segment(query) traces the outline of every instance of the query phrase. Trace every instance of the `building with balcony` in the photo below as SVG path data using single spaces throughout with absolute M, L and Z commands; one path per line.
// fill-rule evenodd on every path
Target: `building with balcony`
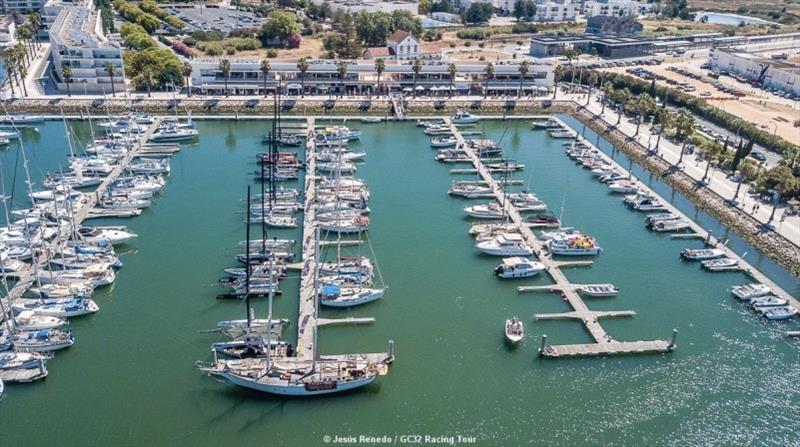
M 800 65 L 774 60 L 743 51 L 732 49 L 716 49 L 710 53 L 709 61 L 714 68 L 742 77 L 752 84 L 761 85 L 768 88 L 800 96 Z
M 371 13 L 378 12 L 385 12 L 390 13 L 397 10 L 408 11 L 415 15 L 419 15 L 419 4 L 417 0 L 311 0 L 317 4 L 328 3 L 333 12 L 342 12 L 354 14 L 362 11 L 366 11 Z
M 638 17 L 647 14 L 652 10 L 653 4 L 631 0 L 590 0 L 584 3 L 584 15 L 587 17 L 601 16 L 630 17 Z
M 544 22 L 574 22 L 578 16 L 580 8 L 576 3 L 573 3 L 569 0 L 562 0 L 556 1 L 537 2 L 536 8 L 535 21 Z
M 106 70 L 109 63 L 115 69 L 114 80 L 119 90 L 123 76 L 123 69 L 122 49 L 119 43 L 109 41 L 103 33 L 100 16 L 90 1 L 82 4 L 62 5 L 49 31 L 53 66 L 51 75 L 58 89 L 66 90 L 65 81 L 74 84 L 70 87 L 75 93 L 83 91 L 98 93 L 111 92 L 111 77 Z M 65 79 L 62 75 L 64 67 L 69 67 L 72 73 L 71 79 Z
M 15 12 L 20 13 L 26 13 L 30 11 L 37 11 L 42 8 L 46 0 L 0 0 L 0 12 L 7 14 Z
M 231 70 L 227 83 L 231 95 L 261 95 L 279 90 L 286 95 L 316 94 L 351 94 L 366 95 L 389 92 L 412 92 L 437 96 L 447 96 L 458 93 L 466 93 L 515 94 L 520 91 L 525 95 L 550 90 L 553 84 L 553 66 L 549 64 L 530 64 L 528 73 L 523 77 L 516 62 L 499 63 L 494 65 L 494 76 L 488 80 L 485 75 L 486 62 L 456 62 L 456 76 L 450 77 L 447 63 L 431 61 L 423 63 L 419 75 L 414 74 L 411 61 L 387 61 L 379 82 L 374 61 L 360 60 L 348 61 L 347 70 L 343 77 L 339 75 L 337 60 L 309 60 L 309 69 L 304 75 L 299 72 L 296 59 L 275 59 L 270 61 L 271 70 L 265 79 L 260 70 L 260 58 L 229 58 Z M 206 58 L 193 58 L 191 82 L 192 90 L 201 94 L 220 95 L 225 93 L 225 79 L 219 67 L 221 58 Z
M 442 59 L 442 49 L 440 45 L 436 44 L 426 44 L 422 43 L 407 31 L 397 30 L 387 40 L 386 47 L 370 47 L 365 50 L 363 57 L 368 60 L 380 59 L 389 60 L 410 60 L 419 59 L 425 61 L 437 61 Z

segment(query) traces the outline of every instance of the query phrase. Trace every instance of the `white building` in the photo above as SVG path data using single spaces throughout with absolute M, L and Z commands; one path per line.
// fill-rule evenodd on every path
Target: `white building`
M 7 16 L 5 17 L 0 17 L 0 47 L 5 47 L 12 46 L 17 43 L 16 34 L 16 26 L 12 18 Z
M 0 12 L 8 14 L 12 12 L 25 13 L 39 10 L 44 4 L 45 0 L 0 0 Z
M 354 14 L 362 11 L 366 11 L 371 13 L 378 12 L 385 12 L 390 13 L 397 10 L 401 10 L 408 11 L 415 15 L 419 15 L 419 7 L 418 0 L 311 0 L 316 4 L 321 4 L 327 1 L 333 12 L 345 12 Z
M 580 6 L 568 0 L 562 0 L 560 1 L 555 1 L 537 2 L 535 20 L 541 22 L 574 22 L 579 14 Z
M 70 89 L 77 93 L 85 89 L 89 92 L 111 92 L 111 78 L 105 69 L 108 63 L 115 67 L 114 82 L 117 90 L 121 90 L 123 66 L 121 45 L 111 42 L 104 36 L 99 12 L 93 8 L 93 3 L 89 1 L 79 5 L 63 5 L 49 31 L 53 64 L 53 76 L 59 90 L 66 90 L 65 80 L 61 77 L 63 66 L 70 67 L 72 74 Z
M 584 5 L 584 13 L 586 17 L 603 16 L 627 16 L 636 17 L 647 14 L 652 10 L 653 4 L 631 0 L 587 0 Z
M 777 61 L 750 53 L 733 49 L 716 49 L 709 55 L 709 61 L 714 68 L 744 77 L 749 82 L 759 82 L 764 86 L 786 92 L 790 92 L 796 95 L 800 95 L 800 66 L 793 64 Z

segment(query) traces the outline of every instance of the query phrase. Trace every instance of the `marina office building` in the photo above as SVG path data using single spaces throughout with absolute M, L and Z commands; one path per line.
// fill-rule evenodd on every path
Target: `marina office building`
M 749 81 L 760 81 L 764 86 L 786 92 L 790 92 L 800 96 L 800 65 L 777 61 L 750 53 L 742 51 L 727 49 L 717 49 L 710 54 L 709 61 L 714 68 L 742 76 Z
M 485 71 L 486 63 L 470 62 L 456 63 L 457 72 L 453 80 L 448 72 L 448 64 L 443 62 L 424 63 L 418 76 L 414 75 L 411 62 L 386 61 L 385 70 L 380 78 L 381 92 L 414 92 L 443 96 L 447 96 L 451 91 L 494 94 L 515 94 L 521 90 L 526 95 L 546 92 L 552 88 L 554 77 L 553 66 L 549 64 L 530 64 L 528 73 L 522 78 L 518 63 L 499 63 L 494 65 L 494 77 L 487 82 Z M 298 69 L 296 59 L 277 60 L 270 60 L 271 69 L 266 79 L 266 92 L 275 92 L 277 88 L 288 95 L 300 95 L 304 87 L 307 94 L 378 94 L 378 78 L 374 61 L 360 60 L 348 61 L 347 71 L 343 78 L 339 77 L 337 60 L 309 60 L 309 68 L 303 77 Z M 260 70 L 261 59 L 255 58 L 230 58 L 231 70 L 227 85 L 231 94 L 249 95 L 264 94 L 264 76 Z M 191 86 L 193 90 L 208 94 L 223 94 L 225 90 L 225 79 L 219 66 L 221 59 L 205 57 L 192 60 Z
M 54 82 L 59 90 L 66 90 L 65 80 L 61 75 L 63 66 L 69 66 L 72 72 L 71 89 L 96 93 L 111 92 L 111 79 L 106 70 L 106 66 L 109 62 L 116 68 L 115 82 L 121 82 L 123 70 L 122 49 L 119 43 L 108 40 L 103 33 L 100 15 L 94 8 L 92 2 L 88 1 L 72 5 L 62 5 L 49 31 L 51 47 L 52 67 L 50 71 Z

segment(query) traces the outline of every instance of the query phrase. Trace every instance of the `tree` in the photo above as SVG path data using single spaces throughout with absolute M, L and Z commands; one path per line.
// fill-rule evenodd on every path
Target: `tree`
M 33 37 L 37 48 L 40 48 L 40 44 L 37 38 L 38 31 L 41 25 L 41 15 L 35 11 L 31 11 L 27 17 L 31 28 L 33 32 Z
M 187 96 L 191 98 L 191 86 L 189 81 L 191 77 L 192 71 L 192 64 L 187 61 L 182 64 L 181 74 L 184 78 L 184 84 L 187 88 Z
M 267 98 L 267 77 L 271 70 L 271 66 L 269 61 L 263 58 L 260 63 L 260 67 L 259 69 L 263 76 L 264 90 L 264 97 Z
M 21 83 L 23 91 L 23 97 L 27 97 L 27 89 L 25 81 L 28 73 L 28 67 L 25 62 L 25 56 L 27 53 L 27 49 L 24 45 L 20 43 L 13 48 L 15 55 L 14 61 L 16 64 L 15 70 Z
M 672 125 L 673 119 L 672 114 L 664 108 L 659 108 L 656 112 L 654 120 L 658 122 L 659 126 L 659 130 L 657 139 L 655 145 L 655 150 L 657 153 L 659 147 L 661 138 L 665 131 Z
M 412 64 L 412 70 L 414 74 L 414 78 L 413 83 L 414 86 L 413 91 L 414 95 L 416 95 L 416 85 L 418 76 L 422 68 L 422 64 L 420 60 L 421 59 L 416 58 L 415 59 Z
M 469 7 L 462 15 L 464 22 L 471 24 L 484 23 L 489 21 L 493 13 L 493 7 L 491 3 L 485 3 L 473 2 Z
M 151 14 L 147 13 L 142 13 L 135 21 L 135 23 L 141 26 L 149 33 L 154 33 L 161 25 L 161 21 L 155 16 Z
M 454 89 L 454 85 L 455 79 L 457 72 L 457 68 L 455 64 L 453 63 L 449 63 L 447 69 L 450 79 L 450 96 L 452 96 Z
M 598 76 L 596 72 L 594 71 L 590 71 L 588 76 L 587 79 L 587 83 L 589 88 L 587 96 L 586 108 L 589 105 L 592 92 L 598 81 Z
M 347 73 L 348 69 L 348 65 L 347 61 L 339 61 L 337 64 L 337 72 L 340 78 L 341 85 L 340 94 L 343 94 L 345 89 L 344 83 L 344 79 Z
M 656 104 L 654 99 L 650 96 L 646 94 L 641 94 L 636 100 L 634 107 L 636 112 L 637 118 L 637 123 L 636 130 L 634 136 L 638 135 L 641 125 L 651 111 L 656 108 Z
M 564 76 L 565 70 L 564 66 L 559 64 L 555 67 L 554 72 L 554 79 L 553 100 L 555 100 L 558 89 L 558 84 Z
M 522 91 L 523 80 L 528 73 L 529 71 L 529 63 L 527 60 L 523 60 L 519 65 L 518 67 L 518 71 L 520 75 L 520 82 L 518 92 L 518 97 L 521 95 Z
M 699 183 L 704 183 L 708 175 L 712 161 L 716 159 L 727 150 L 728 141 L 726 138 L 724 146 L 718 140 L 714 140 L 702 146 L 702 152 L 707 162 L 706 168 L 703 176 Z
M 788 193 L 796 193 L 800 188 L 800 180 L 794 176 L 792 171 L 788 166 L 782 165 L 778 165 L 764 172 L 759 180 L 760 185 L 765 189 L 769 190 L 773 190 L 773 208 L 767 224 L 769 224 L 773 221 L 777 206 L 783 194 Z
M 222 59 L 219 64 L 219 68 L 222 74 L 224 79 L 225 91 L 225 96 L 228 97 L 229 95 L 228 84 L 228 80 L 230 75 L 231 69 L 231 65 L 229 59 Z
M 112 97 L 115 97 L 115 88 L 114 79 L 115 69 L 114 65 L 110 62 L 107 62 L 105 65 L 104 71 L 109 75 L 111 82 L 112 93 Z
M 382 75 L 385 70 L 385 62 L 383 59 L 379 58 L 380 59 L 376 59 L 374 64 L 376 73 L 377 73 L 377 85 L 378 95 L 380 95 L 381 89 L 381 83 L 380 85 L 381 77 Z
M 305 79 L 305 75 L 309 68 L 308 60 L 304 57 L 297 62 L 297 67 L 299 71 L 301 79 L 301 96 L 304 96 L 305 92 L 304 83 Z
M 619 126 L 621 122 L 622 116 L 628 104 L 629 104 L 633 97 L 629 89 L 627 87 L 617 93 L 617 101 L 620 105 L 618 112 L 618 119 L 615 126 Z
M 264 46 L 268 46 L 273 41 L 277 40 L 284 44 L 291 35 L 300 34 L 300 29 L 295 15 L 285 11 L 272 11 L 268 16 L 260 31 L 260 37 Z
M 490 61 L 484 69 L 484 74 L 486 81 L 486 83 L 484 89 L 484 98 L 487 96 L 489 88 L 489 82 L 493 79 L 495 74 L 495 70 L 493 65 Z
M 604 113 L 606 105 L 611 97 L 612 97 L 615 90 L 612 81 L 605 81 L 602 86 L 601 89 L 604 95 L 602 103 L 601 115 Z
M 68 93 L 68 97 L 71 97 L 70 84 L 73 75 L 72 72 L 71 68 L 67 65 L 62 65 L 61 73 L 61 77 L 62 77 L 66 85 Z
M 677 164 L 680 165 L 684 155 L 686 146 L 695 130 L 695 117 L 687 110 L 681 107 L 675 119 L 675 126 L 677 130 L 677 134 L 676 137 L 683 136 L 683 143 Z
M 533 0 L 516 0 L 514 4 L 513 11 L 514 16 L 518 22 L 523 18 L 527 21 L 530 21 L 536 13 L 536 6 Z
M 11 48 L 6 48 L 0 52 L 0 60 L 1 58 L 8 74 L 7 79 L 12 92 L 12 96 L 16 94 L 14 89 L 15 63 L 13 59 L 14 56 Z

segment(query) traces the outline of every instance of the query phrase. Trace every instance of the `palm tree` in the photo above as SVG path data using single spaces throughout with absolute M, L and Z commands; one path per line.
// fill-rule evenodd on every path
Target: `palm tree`
M 305 93 L 304 83 L 305 79 L 305 75 L 309 68 L 309 64 L 305 57 L 302 57 L 297 63 L 297 67 L 299 71 L 301 78 L 301 98 Z
M 33 11 L 28 14 L 28 22 L 30 23 L 33 34 L 33 38 L 37 49 L 40 48 L 40 44 L 37 38 L 39 28 L 41 24 L 41 15 L 37 12 Z
M 345 87 L 344 86 L 344 79 L 347 73 L 348 69 L 348 65 L 347 61 L 339 61 L 337 65 L 337 72 L 340 78 L 341 87 L 340 89 L 340 93 L 341 95 L 344 91 Z
M 455 77 L 457 73 L 457 68 L 455 64 L 451 62 L 448 66 L 447 70 L 450 77 L 450 95 L 451 97 L 454 91 L 454 85 Z
M 615 125 L 618 126 L 621 122 L 622 116 L 627 106 L 633 97 L 629 89 L 627 87 L 620 91 L 618 97 L 618 101 L 620 105 L 618 112 L 618 119 Z
M 19 55 L 17 61 L 17 65 L 16 70 L 20 79 L 22 83 L 23 92 L 23 97 L 27 97 L 27 89 L 25 81 L 28 73 L 28 68 L 25 63 L 24 53 L 27 53 L 27 49 L 23 46 L 17 49 Z
M 591 95 L 594 88 L 598 81 L 598 76 L 596 72 L 594 71 L 590 71 L 588 76 L 587 77 L 587 81 L 589 88 L 587 99 L 585 107 L 589 107 L 588 106 L 590 102 Z
M 112 97 L 115 97 L 115 86 L 114 79 L 115 69 L 114 65 L 110 62 L 105 63 L 105 72 L 109 75 L 111 82 L 112 93 Z
M 785 192 L 795 190 L 797 189 L 799 181 L 793 174 L 792 170 L 787 166 L 783 165 L 779 165 L 765 172 L 764 175 L 769 175 L 770 179 L 774 182 L 772 189 L 774 192 L 775 198 L 773 201 L 773 208 L 768 221 L 767 226 L 773 221 L 775 213 L 781 197 Z
M 571 49 L 566 50 L 561 54 L 566 57 L 570 66 L 572 74 L 571 80 L 571 84 L 574 84 L 575 72 L 575 68 L 571 61 L 574 59 L 578 59 L 582 51 L 576 48 Z
M 522 87 L 523 81 L 526 75 L 528 74 L 529 70 L 529 64 L 527 60 L 523 60 L 519 65 L 518 67 L 518 71 L 520 75 L 520 81 L 519 86 L 518 93 L 517 97 L 520 97 L 522 92 Z
M 228 79 L 230 75 L 231 67 L 230 61 L 227 59 L 222 59 L 219 64 L 219 68 L 222 73 L 224 79 L 225 91 L 225 96 L 227 97 L 229 96 L 228 85 Z
M 191 98 L 191 91 L 190 80 L 192 72 L 192 65 L 188 61 L 183 63 L 181 69 L 181 73 L 184 78 L 184 83 L 187 88 L 187 96 Z
M 9 48 L 3 50 L 0 54 L 0 58 L 3 62 L 3 64 L 6 68 L 8 74 L 7 79 L 13 95 L 15 95 L 14 85 L 15 69 L 14 71 L 15 64 L 13 60 L 13 51 Z
M 635 109 L 637 116 L 637 123 L 636 130 L 634 136 L 638 135 L 641 125 L 646 118 L 649 113 L 655 108 L 655 103 L 654 99 L 650 96 L 646 94 L 641 94 L 636 100 L 634 104 Z
M 412 70 L 414 74 L 413 86 L 413 93 L 415 97 L 416 95 L 416 85 L 418 76 L 422 68 L 422 64 L 420 60 L 417 58 L 413 61 L 412 66 Z
M 677 137 L 683 136 L 683 143 L 677 164 L 679 166 L 682 162 L 686 146 L 694 132 L 695 128 L 695 120 L 693 115 L 688 110 L 681 108 L 675 118 L 675 126 L 677 130 Z
M 659 126 L 659 131 L 656 142 L 655 147 L 655 152 L 658 152 L 659 147 L 661 138 L 666 129 L 672 125 L 673 119 L 672 114 L 663 108 L 659 108 L 656 112 L 654 120 L 658 122 Z
M 489 85 L 489 81 L 494 78 L 495 70 L 493 65 L 490 61 L 484 69 L 484 73 L 486 81 L 486 83 L 484 89 L 484 98 L 487 96 L 488 92 Z
M 67 65 L 62 65 L 61 74 L 62 78 L 63 78 L 67 88 L 68 93 L 68 97 L 71 97 L 70 85 L 70 81 L 72 77 L 72 72 L 71 68 Z
M 726 138 L 724 146 L 720 144 L 719 140 L 714 140 L 702 146 L 702 151 L 706 159 L 707 163 L 704 175 L 700 181 L 700 183 L 704 183 L 708 175 L 712 161 L 716 159 L 727 150 L 728 141 Z
M 554 71 L 554 85 L 553 98 L 551 98 L 555 101 L 558 88 L 558 84 L 559 80 L 563 77 L 565 70 L 564 66 L 562 65 L 557 65 Z
M 17 27 L 17 37 L 20 39 L 18 40 L 27 42 L 28 51 L 33 52 L 33 42 L 34 32 L 29 24 L 24 24 Z
M 267 77 L 271 70 L 271 66 L 268 60 L 262 59 L 260 63 L 260 71 L 263 75 L 264 89 L 264 97 L 267 98 Z
M 374 64 L 377 75 L 377 94 L 380 95 L 381 89 L 381 83 L 380 85 L 381 77 L 382 75 L 385 70 L 385 61 L 380 58 L 376 60 Z
M 602 86 L 601 89 L 604 95 L 602 103 L 602 108 L 600 113 L 601 115 L 604 113 L 605 109 L 610 97 L 613 96 L 614 91 L 614 87 L 612 81 L 605 81 Z

